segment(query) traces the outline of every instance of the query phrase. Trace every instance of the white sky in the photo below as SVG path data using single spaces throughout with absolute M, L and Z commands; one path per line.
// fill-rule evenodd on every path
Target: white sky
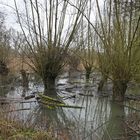
M 0 0 L 0 11 L 4 12 L 6 15 L 5 19 L 7 28 L 11 28 L 11 27 L 19 31 L 20 29 L 20 27 L 16 21 L 17 19 L 13 9 L 7 6 L 3 6 L 5 5 L 8 5 L 12 7 L 14 7 L 14 0 Z M 24 4 L 23 1 L 24 0 L 16 0 L 18 4 L 18 8 L 21 9 L 22 9 Z M 100 5 L 103 5 L 104 0 L 98 0 Z M 95 13 L 94 12 L 92 17 L 94 17 Z M 93 9 L 95 8 L 93 7 L 92 7 Z
M 10 6 L 14 8 L 14 0 L 0 0 L 0 11 L 4 12 L 6 14 L 5 19 L 6 24 L 7 28 L 11 28 L 11 27 L 19 31 L 20 30 L 20 26 L 17 24 L 16 20 L 17 20 L 16 16 L 14 12 L 14 9 L 13 9 L 7 6 Z M 21 5 L 22 5 L 22 0 L 17 0 Z

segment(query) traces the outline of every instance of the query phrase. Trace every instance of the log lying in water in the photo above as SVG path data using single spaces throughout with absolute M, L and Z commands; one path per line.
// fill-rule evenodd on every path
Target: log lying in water
M 48 107 L 46 108 L 54 109 L 58 107 L 60 107 L 73 108 L 82 109 L 84 107 L 70 105 L 62 104 L 64 103 L 60 104 L 52 103 L 40 100 L 39 102 L 46 106 Z
M 44 105 L 48 108 L 55 109 L 53 108 L 61 107 L 74 108 L 79 108 L 80 109 L 84 107 L 69 105 L 67 105 L 62 101 L 52 98 L 42 94 L 38 94 L 40 98 L 40 100 L 38 100 L 38 102 L 43 104 Z
M 32 99 L 30 98 L 35 98 L 35 95 L 31 95 L 24 97 L 25 100 Z
M 13 110 L 5 111 L 2 113 L 8 113 L 13 112 L 22 111 L 31 110 L 31 108 L 24 108 L 22 109 Z
M 38 94 L 40 98 L 40 99 L 51 102 L 58 103 L 64 103 L 64 102 L 54 98 L 52 98 L 48 96 L 44 95 L 40 93 Z

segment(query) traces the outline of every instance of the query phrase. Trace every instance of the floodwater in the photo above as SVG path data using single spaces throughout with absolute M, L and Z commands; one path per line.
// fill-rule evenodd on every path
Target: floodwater
M 56 81 L 56 87 L 59 98 L 63 99 L 66 104 L 71 105 L 82 107 L 83 108 L 67 108 L 61 107 L 54 109 L 49 109 L 46 107 L 41 105 L 33 98 L 28 100 L 24 100 L 23 95 L 27 96 L 28 95 L 43 91 L 43 88 L 41 84 L 37 84 L 33 82 L 30 83 L 29 90 L 26 90 L 19 86 L 15 87 L 15 89 L 7 93 L 7 99 L 11 99 L 10 108 L 8 104 L 7 111 L 11 111 L 7 114 L 11 117 L 19 119 L 25 123 L 25 125 L 31 125 L 38 129 L 50 130 L 51 129 L 53 133 L 58 139 L 63 140 L 110 140 L 114 139 L 123 140 L 139 140 L 140 138 L 130 130 L 126 128 L 125 122 L 127 123 L 129 117 L 135 115 L 139 115 L 139 107 L 140 107 L 139 103 L 135 104 L 136 103 L 126 101 L 123 105 L 118 103 L 113 103 L 111 99 L 108 95 L 111 94 L 111 84 L 110 82 L 106 85 L 103 93 L 97 93 L 97 86 L 100 79 L 100 75 L 93 73 L 92 78 L 87 82 L 83 73 L 77 72 L 72 73 L 66 73 L 58 77 Z M 1 105 L 5 108 L 6 108 L 6 105 Z

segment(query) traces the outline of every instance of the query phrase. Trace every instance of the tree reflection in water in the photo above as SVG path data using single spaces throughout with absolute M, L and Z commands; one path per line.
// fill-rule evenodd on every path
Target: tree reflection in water
M 115 103 L 112 103 L 108 97 L 104 97 L 99 95 L 97 95 L 96 91 L 94 91 L 93 83 L 84 83 L 82 77 L 82 82 L 79 84 L 78 78 L 75 76 L 76 78 L 69 79 L 69 84 L 67 84 L 71 87 L 76 84 L 78 85 L 73 87 L 75 88 L 70 88 L 70 92 L 66 92 L 66 90 L 64 95 L 63 96 L 67 94 L 69 95 L 67 96 L 76 95 L 75 99 L 68 98 L 67 100 L 64 100 L 65 103 L 71 105 L 79 106 L 84 107 L 80 109 L 70 108 L 63 108 L 49 109 L 39 104 L 35 106 L 34 110 L 28 114 L 26 123 L 29 125 L 29 121 L 36 129 L 43 129 L 47 131 L 51 131 L 58 140 L 109 140 L 115 138 L 123 138 L 125 135 L 125 128 L 123 122 L 126 119 L 127 115 L 132 113 L 133 111 L 131 109 L 127 109 Z M 58 98 L 55 93 L 53 97 L 54 98 Z M 68 87 L 69 86 L 63 84 L 60 86 L 64 86 Z M 79 93 L 79 90 L 82 94 L 81 95 L 77 93 Z M 80 80 L 80 77 L 78 74 L 79 78 Z M 93 95 L 91 96 L 88 95 Z
M 102 139 L 105 140 L 109 140 L 115 138 L 123 140 L 125 137 L 125 129 L 124 122 L 123 122 L 125 118 L 125 116 L 124 107 L 115 103 L 111 103 L 110 106 L 110 115 L 109 120 L 107 124 L 104 128 L 104 134 Z
M 109 110 L 110 112 L 109 106 L 108 99 L 100 98 L 96 97 L 84 96 L 80 96 L 76 103 L 74 104 L 76 105 L 84 107 L 85 108 L 80 109 L 68 108 L 59 108 L 51 110 L 44 107 L 40 107 L 37 111 L 34 117 L 34 122 L 39 124 L 35 126 L 38 126 L 42 128 L 42 129 L 46 129 L 46 130 L 51 128 L 57 137 L 62 138 L 62 135 L 66 137 L 67 137 L 68 140 L 89 140 L 97 138 L 100 132 L 100 136 L 103 135 L 103 130 L 102 132 L 98 130 L 97 129 L 97 133 L 95 130 L 103 123 L 105 123 L 109 116 Z M 87 94 L 89 94 L 90 91 L 86 90 Z
M 39 107 L 34 116 L 34 123 L 36 123 L 36 127 L 47 130 L 51 130 L 54 135 L 55 133 L 55 137 L 56 137 L 61 140 L 65 139 L 68 140 L 110 140 L 114 138 L 117 138 L 122 140 L 126 138 L 125 135 L 125 130 L 124 121 L 126 117 L 126 113 L 124 107 L 117 104 L 109 101 L 108 98 L 104 98 L 84 96 L 85 97 L 80 97 L 80 100 L 75 104 L 77 104 L 85 107 L 82 109 L 58 108 L 56 109 L 48 109 L 45 107 Z

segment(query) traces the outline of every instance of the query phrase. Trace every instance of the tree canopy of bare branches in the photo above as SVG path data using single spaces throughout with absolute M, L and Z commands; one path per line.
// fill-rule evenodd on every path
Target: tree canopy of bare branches
M 76 8 L 70 6 L 68 1 L 54 0 L 45 1 L 33 0 L 23 0 L 24 4 L 24 13 L 21 13 L 16 0 L 14 0 L 15 4 L 15 7 L 18 20 L 26 41 L 26 47 L 30 55 L 31 56 L 27 55 L 31 61 L 32 65 L 32 69 L 38 74 L 40 75 L 44 84 L 45 89 L 50 89 L 54 88 L 55 80 L 58 75 L 62 70 L 66 62 L 65 61 L 65 57 L 67 56 L 67 52 L 71 43 L 73 40 L 75 32 L 78 29 L 79 23 L 81 19 L 81 13 L 80 11 L 84 11 L 86 4 L 86 0 L 85 1 L 81 0 L 72 3 L 81 10 L 74 9 Z M 23 50 L 25 54 L 26 54 L 26 50 Z

